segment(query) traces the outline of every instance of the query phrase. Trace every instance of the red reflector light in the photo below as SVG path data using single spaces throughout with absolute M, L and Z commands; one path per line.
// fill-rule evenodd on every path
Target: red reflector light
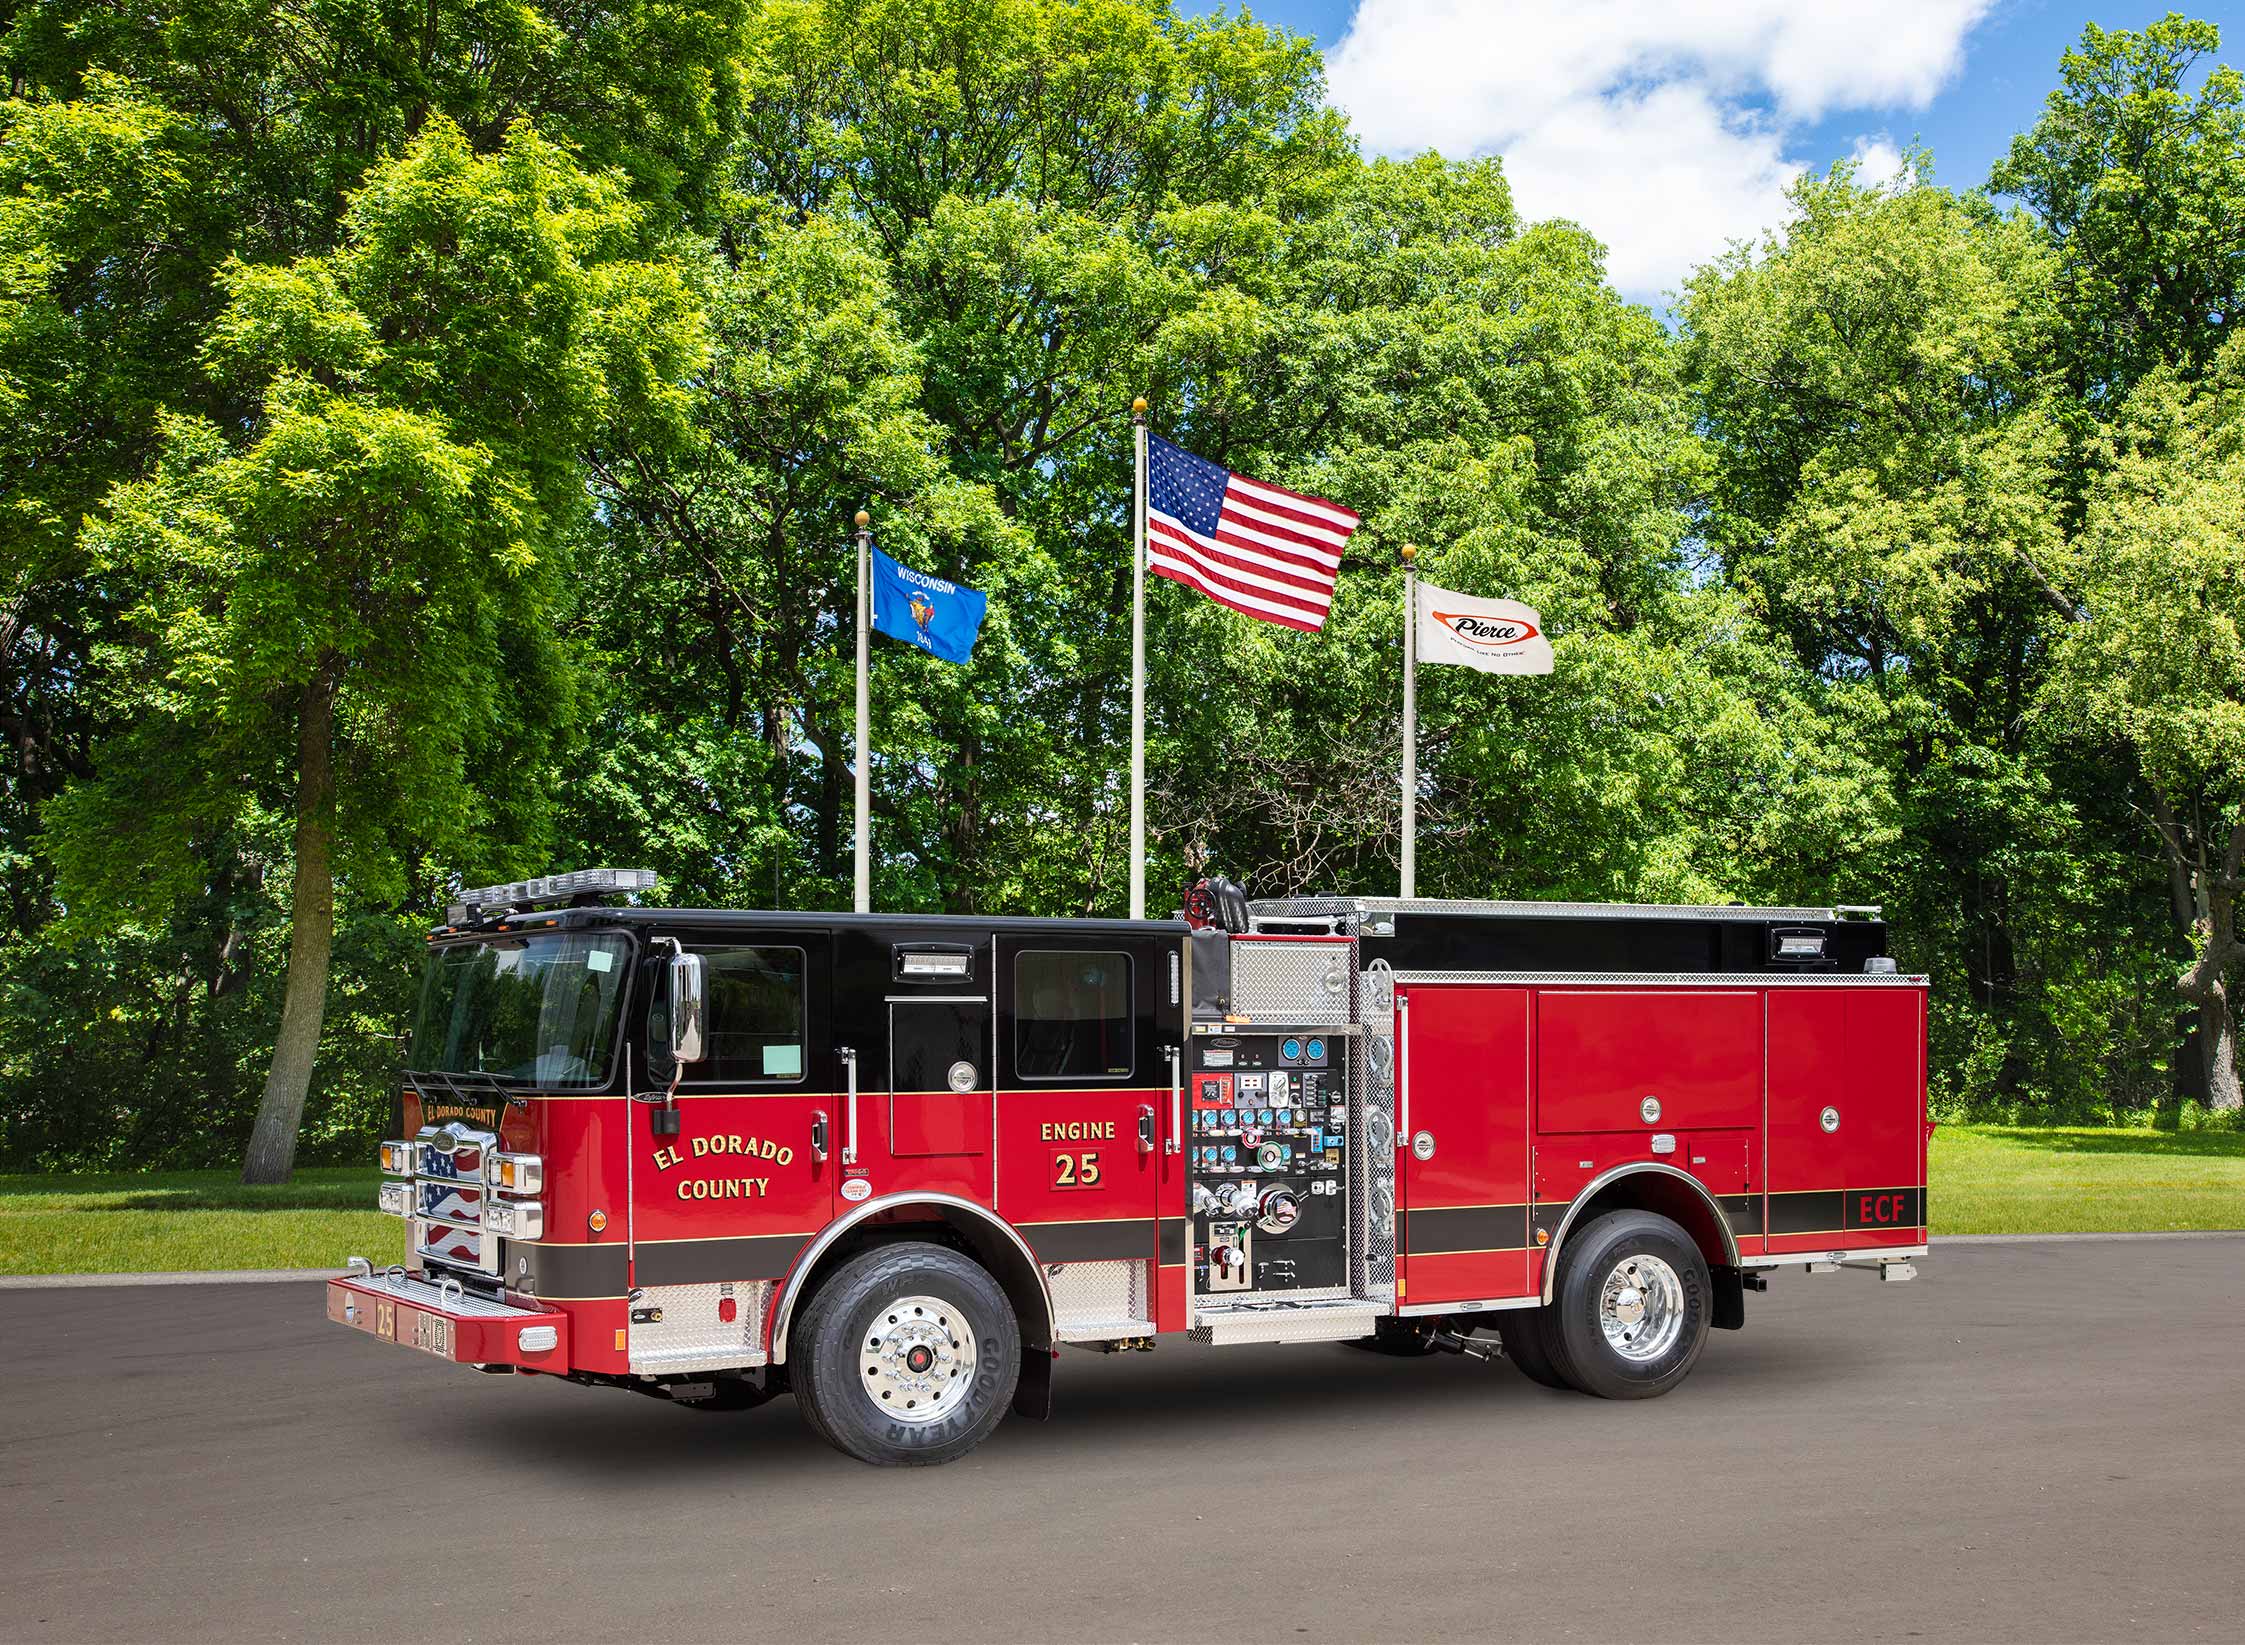
M 736 1300 L 731 1297 L 722 1297 L 718 1303 L 718 1316 L 721 1322 L 730 1324 L 736 1320 L 738 1311 Z

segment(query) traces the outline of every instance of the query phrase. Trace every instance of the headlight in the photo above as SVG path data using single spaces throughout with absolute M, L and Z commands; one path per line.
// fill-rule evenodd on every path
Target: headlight
M 535 1154 L 493 1152 L 485 1158 L 485 1180 L 494 1187 L 510 1193 L 533 1195 L 542 1191 L 542 1160 Z
M 408 1182 L 384 1182 L 379 1186 L 377 1203 L 379 1211 L 401 1217 L 413 1216 L 413 1185 Z
M 542 1237 L 543 1207 L 535 1203 L 492 1200 L 486 1203 L 483 1214 L 484 1227 L 489 1231 L 504 1238 L 535 1241 Z
M 409 1176 L 414 1174 L 415 1149 L 411 1141 L 383 1141 L 379 1148 L 379 1168 L 388 1175 Z

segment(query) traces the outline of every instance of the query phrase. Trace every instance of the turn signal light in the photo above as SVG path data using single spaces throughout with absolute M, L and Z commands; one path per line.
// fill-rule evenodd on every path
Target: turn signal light
M 541 1353 L 550 1351 L 558 1345 L 558 1328 L 550 1325 L 525 1326 L 520 1332 L 518 1338 L 519 1349 L 525 1353 Z
M 487 1230 L 504 1238 L 533 1241 L 541 1239 L 543 1230 L 543 1207 L 535 1203 L 492 1200 L 486 1203 L 483 1210 L 483 1222 Z
M 377 1206 L 381 1212 L 401 1217 L 410 1217 L 413 1213 L 413 1185 L 406 1182 L 385 1182 L 378 1186 Z
M 408 1176 L 414 1174 L 414 1146 L 410 1141 L 383 1141 L 379 1148 L 380 1169 L 389 1175 Z
M 504 1191 L 521 1194 L 535 1194 L 542 1191 L 542 1159 L 534 1154 L 494 1152 L 486 1157 L 484 1175 L 489 1184 Z

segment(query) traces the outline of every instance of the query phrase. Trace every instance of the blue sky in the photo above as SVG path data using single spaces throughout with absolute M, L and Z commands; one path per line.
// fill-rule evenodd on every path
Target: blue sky
M 1782 187 L 1794 172 L 1858 154 L 1876 172 L 1915 139 L 1932 149 L 1936 180 L 1958 188 L 1980 184 L 2056 83 L 2059 57 L 2091 20 L 2107 28 L 2137 28 L 2175 8 L 2222 25 L 2225 61 L 2245 64 L 2245 3 L 2095 3 L 2073 0 L 1248 0 L 1253 15 L 1316 37 L 1326 50 L 1333 98 L 1349 111 L 1369 151 L 1502 154 L 1525 213 L 1581 220 L 1609 244 L 1613 280 L 1630 296 L 1658 307 L 1690 267 L 1780 218 Z M 1215 0 L 1179 0 L 1180 11 L 1213 12 Z

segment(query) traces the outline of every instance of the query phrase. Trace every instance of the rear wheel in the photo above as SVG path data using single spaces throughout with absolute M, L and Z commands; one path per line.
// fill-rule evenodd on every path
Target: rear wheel
M 1580 1230 L 1564 1247 L 1548 1330 L 1554 1335 L 1557 1367 L 1582 1391 L 1610 1399 L 1647 1398 L 1666 1392 L 1687 1376 L 1705 1343 L 1712 1301 L 1711 1281 L 1703 1256 L 1684 1230 L 1666 1218 L 1642 1211 L 1619 1211 L 1599 1217 Z
M 912 1242 L 876 1247 L 850 1260 L 825 1281 L 807 1306 L 790 1361 L 797 1400 L 815 1432 L 845 1453 L 880 1465 L 929 1465 L 962 1457 L 993 1430 L 1010 1406 L 1020 1368 L 1020 1334 L 1010 1304 L 995 1280 L 973 1260 L 941 1246 Z

